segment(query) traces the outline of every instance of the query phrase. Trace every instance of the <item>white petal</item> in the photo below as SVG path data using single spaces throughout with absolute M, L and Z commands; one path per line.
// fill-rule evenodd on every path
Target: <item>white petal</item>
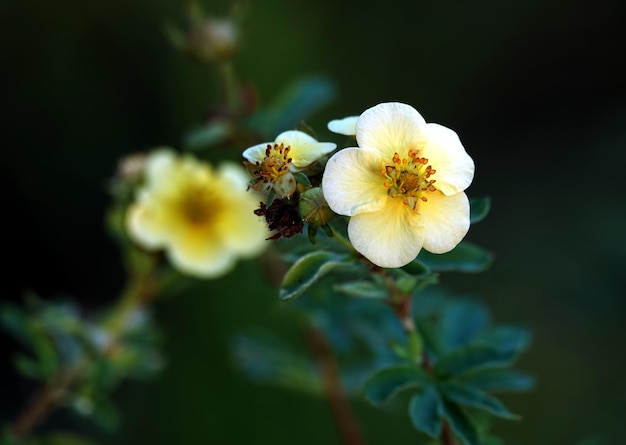
M 341 119 L 338 119 L 328 122 L 327 127 L 330 131 L 339 134 L 350 136 L 356 135 L 356 126 L 359 116 L 352 116 Z
M 356 128 L 356 137 L 359 146 L 364 149 L 378 151 L 384 159 L 391 159 L 396 151 L 401 157 L 406 155 L 409 149 L 413 148 L 419 143 L 420 130 L 425 124 L 424 118 L 412 107 L 405 104 L 393 102 L 394 103 L 383 103 L 370 108 L 361 114 L 358 120 Z
M 281 133 L 276 139 L 276 143 L 292 147 L 289 155 L 292 159 L 292 165 L 298 169 L 306 167 L 327 154 L 335 150 L 337 144 L 331 143 L 323 143 L 319 142 L 314 138 L 303 132 L 295 130 L 292 130 Z
M 439 192 L 427 194 L 428 201 L 419 205 L 419 211 L 424 219 L 425 233 L 424 244 L 424 248 L 430 252 L 435 253 L 444 253 L 450 251 L 462 240 L 469 230 L 470 224 L 470 210 L 469 201 L 465 193 L 462 192 L 451 196 L 447 196 Z
M 273 146 L 275 143 L 265 142 L 267 143 L 258 144 L 254 146 L 248 148 L 241 154 L 245 159 L 253 164 L 257 162 L 262 162 L 266 156 L 267 145 Z
M 384 178 L 379 172 L 383 167 L 382 161 L 376 153 L 368 152 L 355 147 L 349 147 L 338 152 L 330 158 L 326 165 L 322 180 L 322 187 L 325 199 L 333 211 L 342 215 L 351 216 L 363 212 L 368 212 L 378 210 L 384 205 L 388 198 L 384 185 Z
M 348 227 L 348 236 L 355 249 L 376 265 L 391 268 L 402 267 L 415 259 L 421 249 L 424 237 L 424 230 L 418 214 L 411 210 L 398 199 L 391 199 L 388 204 L 378 211 L 359 214 L 351 218 Z
M 472 159 L 465 150 L 456 132 L 439 124 L 429 123 L 422 130 L 422 139 L 426 143 L 420 155 L 428 159 L 428 163 L 437 171 L 433 177 L 436 181 L 435 186 L 442 192 L 447 195 L 453 195 L 466 189 L 471 183 L 473 179 L 475 166 Z

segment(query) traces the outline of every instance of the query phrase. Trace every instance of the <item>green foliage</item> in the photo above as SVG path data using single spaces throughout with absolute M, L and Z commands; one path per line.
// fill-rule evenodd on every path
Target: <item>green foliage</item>
M 158 349 L 160 338 L 153 325 L 150 317 L 145 311 L 137 310 L 127 315 L 133 320 L 118 331 L 114 331 L 106 322 L 106 313 L 89 319 L 82 316 L 76 305 L 70 301 L 48 302 L 29 294 L 24 308 L 13 305 L 5 305 L 0 311 L 0 319 L 5 328 L 21 342 L 27 354 L 19 354 L 16 358 L 16 367 L 24 376 L 63 388 L 73 388 L 64 395 L 63 404 L 72 408 L 75 413 L 92 419 L 102 428 L 111 431 L 116 429 L 119 423 L 119 416 L 115 407 L 109 400 L 109 395 L 125 377 L 145 379 L 153 376 L 162 368 L 163 360 Z
M 281 132 L 295 128 L 309 116 L 322 107 L 330 103 L 336 94 L 336 87 L 328 78 L 313 76 L 303 78 L 287 86 L 272 103 L 256 112 L 244 125 L 260 132 L 266 140 L 272 140 Z
M 423 392 L 414 395 L 411 399 L 409 405 L 409 416 L 415 428 L 434 438 L 439 438 L 441 432 L 442 424 L 441 414 L 443 409 L 443 403 L 439 394 L 435 387 L 431 385 L 427 387 Z
M 433 254 L 424 250 L 421 251 L 417 259 L 426 266 L 433 272 L 448 272 L 452 271 L 470 273 L 476 273 L 485 271 L 489 268 L 493 260 L 493 255 L 485 249 L 467 241 L 463 241 L 457 245 L 454 249 L 449 252 L 442 254 Z
M 487 197 L 481 198 L 470 198 L 470 223 L 473 224 L 477 223 L 483 220 L 488 214 L 491 208 L 491 199 Z
M 460 405 L 479 409 L 487 412 L 495 416 L 510 419 L 518 420 L 520 417 L 512 413 L 496 398 L 479 389 L 469 385 L 457 382 L 447 382 L 440 385 L 443 396 L 449 401 Z
M 398 365 L 384 368 L 374 373 L 366 382 L 363 390 L 365 395 L 371 402 L 376 404 L 381 403 L 396 395 L 396 394 L 404 389 L 424 386 L 430 382 L 429 376 L 421 369 L 415 366 L 405 365 Z
M 442 416 L 448 423 L 455 434 L 461 441 L 463 445 L 481 445 L 478 430 L 467 414 L 457 405 L 453 403 L 444 402 L 442 406 Z
M 279 337 L 266 331 L 257 331 L 252 333 L 238 335 L 234 340 L 232 346 L 234 359 L 238 368 L 254 381 L 301 391 L 311 394 L 318 395 L 322 394 L 321 382 L 314 363 L 309 357 L 300 353 Z
M 303 294 L 312 285 L 326 274 L 336 269 L 353 265 L 355 261 L 351 261 L 348 255 L 335 253 L 326 251 L 317 251 L 305 255 L 298 259 L 289 269 L 285 275 L 282 282 L 280 292 L 280 299 L 283 301 L 290 300 Z
M 421 328 L 420 332 L 428 332 L 424 339 L 427 346 L 426 367 L 422 369 L 410 361 L 410 356 L 404 357 L 404 364 L 395 364 L 379 369 L 369 377 L 364 387 L 365 396 L 372 402 L 379 403 L 389 400 L 402 390 L 414 391 L 409 403 L 409 416 L 416 429 L 438 439 L 444 420 L 463 444 L 498 443 L 487 431 L 480 428 L 476 412 L 506 419 L 516 420 L 520 417 L 510 411 L 490 391 L 524 391 L 532 388 L 533 380 L 529 375 L 510 368 L 528 345 L 531 337 L 526 329 L 511 325 L 491 326 L 489 313 L 483 304 L 472 300 L 451 300 L 447 298 L 428 298 L 421 294 L 413 300 L 416 306 L 421 306 L 416 311 L 416 324 Z

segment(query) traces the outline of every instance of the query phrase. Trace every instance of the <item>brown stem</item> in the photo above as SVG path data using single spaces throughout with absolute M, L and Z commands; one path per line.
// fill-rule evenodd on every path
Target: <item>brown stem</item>
M 412 316 L 412 301 L 408 296 L 401 300 L 393 302 L 391 305 L 396 315 L 400 321 L 407 335 L 412 336 L 416 334 L 416 328 Z M 442 445 L 458 445 L 453 433 L 447 421 L 443 419 L 440 439 Z M 422 349 L 420 365 L 424 371 L 431 375 L 433 371 L 432 365 L 425 349 Z
M 442 424 L 442 429 L 440 439 L 443 445 L 457 445 L 457 442 L 447 421 L 444 420 Z
M 324 390 L 334 421 L 339 433 L 342 443 L 346 445 L 362 445 L 364 442 L 358 425 L 340 381 L 338 367 L 327 341 L 322 333 L 317 329 L 313 327 L 309 327 L 306 332 L 310 349 L 317 360 Z
M 17 437 L 25 437 L 56 408 L 61 405 L 73 385 L 79 376 L 81 366 L 76 366 L 66 369 L 60 372 L 48 382 L 30 402 L 28 406 L 18 415 L 12 424 L 11 429 L 13 434 Z

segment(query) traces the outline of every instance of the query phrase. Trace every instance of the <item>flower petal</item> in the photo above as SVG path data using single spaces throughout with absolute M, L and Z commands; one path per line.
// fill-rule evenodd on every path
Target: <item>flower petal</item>
M 434 253 L 444 253 L 453 249 L 463 238 L 468 232 L 470 225 L 470 208 L 469 201 L 465 193 L 462 192 L 451 196 L 447 196 L 439 192 L 428 194 L 428 201 L 420 205 L 419 212 L 424 220 L 425 229 L 424 248 L 428 251 Z
M 276 143 L 291 147 L 289 154 L 292 159 L 292 165 L 298 169 L 305 168 L 323 156 L 335 150 L 337 144 L 331 143 L 325 143 L 319 142 L 314 138 L 303 132 L 295 130 L 292 130 L 281 133 L 276 139 Z
M 364 149 L 378 151 L 384 159 L 391 159 L 396 151 L 404 157 L 409 149 L 413 147 L 419 142 L 420 130 L 425 124 L 424 118 L 412 107 L 405 104 L 393 102 L 394 103 L 383 103 L 370 108 L 361 114 L 356 125 L 356 137 L 359 146 Z
M 391 268 L 402 267 L 415 259 L 421 249 L 424 238 L 424 229 L 420 216 L 411 210 L 398 199 L 390 199 L 384 207 L 378 211 L 359 214 L 354 216 L 350 220 L 348 228 L 348 236 L 355 249 L 376 265 Z
M 158 249 L 166 246 L 171 238 L 171 233 L 180 227 L 180 221 L 173 217 L 172 212 L 168 211 L 161 206 L 153 197 L 146 193 L 144 193 L 140 202 L 133 204 L 128 210 L 126 214 L 126 226 L 130 236 L 140 244 L 148 249 Z
M 217 233 L 198 231 L 190 231 L 179 232 L 180 236 L 172 243 L 167 253 L 170 260 L 176 267 L 185 272 L 194 275 L 205 278 L 211 278 L 223 275 L 233 267 L 235 263 L 235 257 L 233 252 L 227 248 Z
M 452 195 L 466 189 L 471 183 L 473 179 L 475 167 L 472 159 L 465 150 L 456 132 L 444 126 L 438 124 L 430 123 L 421 129 L 422 133 L 422 137 L 425 144 L 420 155 L 429 159 L 429 163 L 437 171 L 434 177 L 436 180 L 436 187 L 446 195 Z
M 248 148 L 242 153 L 242 156 L 248 161 L 254 164 L 257 162 L 262 162 L 266 156 L 266 152 L 268 145 L 273 146 L 273 143 L 269 142 L 261 143 Z
M 322 188 L 325 199 L 333 211 L 342 215 L 351 216 L 359 213 L 375 211 L 381 209 L 388 199 L 383 178 L 379 171 L 383 166 L 382 161 L 376 153 L 364 151 L 355 147 L 349 147 L 338 152 L 330 158 L 326 165 L 322 181 Z
M 330 131 L 339 134 L 350 136 L 356 135 L 356 126 L 359 116 L 350 116 L 345 118 L 333 120 L 327 123 L 327 127 Z

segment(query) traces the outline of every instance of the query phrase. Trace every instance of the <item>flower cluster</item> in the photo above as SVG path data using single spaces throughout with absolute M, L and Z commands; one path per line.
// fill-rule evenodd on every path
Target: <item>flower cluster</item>
M 248 179 L 244 169 L 235 163 L 223 163 L 217 169 L 188 155 L 179 156 L 167 148 L 155 151 L 148 156 L 144 170 L 144 185 L 138 189 L 136 199 L 127 212 L 127 229 L 132 239 L 145 248 L 151 250 L 165 250 L 172 264 L 183 272 L 200 277 L 213 278 L 225 274 L 232 268 L 239 257 L 249 257 L 259 254 L 266 245 L 267 230 L 253 211 L 259 202 L 255 196 L 246 192 Z
M 367 110 L 360 115 L 329 122 L 328 129 L 336 133 L 355 136 L 357 145 L 340 150 L 329 158 L 324 168 L 319 195 L 334 213 L 350 217 L 347 234 L 354 248 L 374 264 L 389 268 L 402 267 L 415 259 L 422 248 L 433 253 L 444 253 L 453 249 L 469 231 L 470 202 L 464 192 L 473 180 L 474 164 L 455 132 L 441 125 L 429 123 L 411 106 L 400 103 L 382 103 Z M 244 151 L 248 169 L 253 176 L 252 185 L 258 191 L 273 190 L 278 197 L 291 197 L 296 191 L 296 180 L 294 174 L 335 149 L 335 144 L 319 142 L 304 133 L 293 131 L 281 134 L 274 143 L 256 145 Z

